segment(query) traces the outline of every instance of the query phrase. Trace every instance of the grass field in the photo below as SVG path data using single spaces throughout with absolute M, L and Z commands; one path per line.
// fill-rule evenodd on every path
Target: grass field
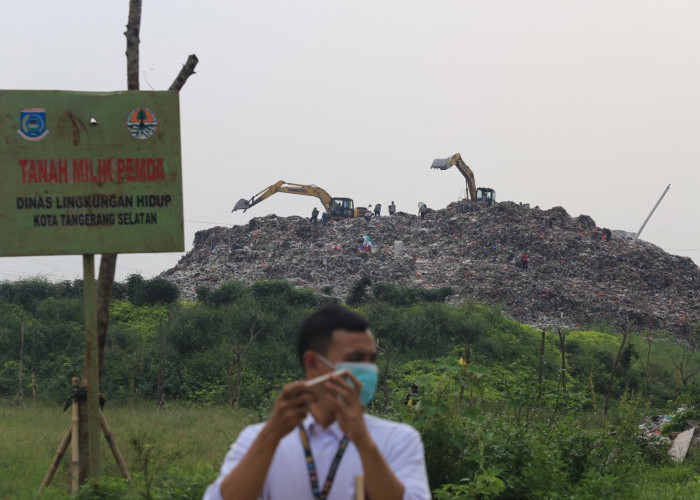
M 244 426 L 260 420 L 261 416 L 243 410 L 236 413 L 224 408 L 195 408 L 171 406 L 159 411 L 153 406 L 106 408 L 105 414 L 134 479 L 129 487 L 128 496 L 146 497 L 149 492 L 155 498 L 172 496 L 172 491 L 159 496 L 157 490 L 160 483 L 187 482 L 206 484 L 217 476 L 218 469 L 229 446 Z M 63 412 L 61 407 L 42 405 L 19 407 L 0 401 L 0 499 L 28 499 L 37 497 L 37 492 L 63 436 L 70 425 L 70 411 Z M 42 498 L 67 498 L 69 451 L 64 457 L 51 485 Z M 101 441 L 103 477 L 116 477 L 120 474 L 106 441 Z
M 78 496 L 68 495 L 68 478 L 69 452 L 65 455 L 50 487 L 39 496 L 37 491 L 61 440 L 70 425 L 70 412 L 63 412 L 61 407 L 37 404 L 18 407 L 5 401 L 0 401 L 0 499 L 59 499 L 74 498 L 83 499 L 110 498 L 193 499 L 200 498 L 206 485 L 215 479 L 224 456 L 230 445 L 244 426 L 262 420 L 264 416 L 248 410 L 233 411 L 220 407 L 195 408 L 172 405 L 159 412 L 154 406 L 120 407 L 107 408 L 105 413 L 133 478 L 130 484 L 120 479 L 120 474 L 106 442 L 101 441 L 102 461 L 102 477 L 97 484 L 82 488 Z M 658 467 L 640 466 L 638 475 L 632 479 L 635 493 L 617 498 L 666 499 L 700 498 L 700 453 L 681 464 L 670 464 Z M 581 495 L 566 498 L 601 498 L 592 494 L 594 488 Z M 598 477 L 596 484 L 605 486 Z

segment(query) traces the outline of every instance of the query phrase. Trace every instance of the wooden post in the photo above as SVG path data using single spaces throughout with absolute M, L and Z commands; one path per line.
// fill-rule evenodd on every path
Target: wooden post
M 78 397 L 74 397 L 72 404 L 71 431 L 71 454 L 70 475 L 71 479 L 70 484 L 70 489 L 71 493 L 77 493 L 80 485 L 80 469 L 79 428 L 80 422 Z M 74 389 L 78 387 L 78 381 L 77 377 L 72 377 L 72 385 Z
M 95 271 L 94 266 L 94 255 L 86 253 L 83 257 L 84 291 L 85 341 L 85 352 L 84 369 L 86 373 L 88 446 L 89 454 L 89 477 L 98 478 L 100 474 L 100 430 L 99 407 L 99 374 L 96 303 Z
M 361 474 L 355 476 L 355 500 L 365 500 L 364 481 L 364 476 Z

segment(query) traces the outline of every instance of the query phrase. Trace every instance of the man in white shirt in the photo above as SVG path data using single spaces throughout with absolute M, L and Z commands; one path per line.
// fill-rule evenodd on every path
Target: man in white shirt
M 355 498 L 355 478 L 362 475 L 362 486 L 368 498 L 375 500 L 409 499 L 422 500 L 430 497 L 422 443 L 418 431 L 407 425 L 363 414 L 362 406 L 370 401 L 376 387 L 376 343 L 365 318 L 341 306 L 330 306 L 313 313 L 300 328 L 297 341 L 297 351 L 308 380 L 342 369 L 350 370 L 348 374 L 341 376 L 331 375 L 323 385 L 323 392 L 309 390 L 305 381 L 298 381 L 284 387 L 275 402 L 268 421 L 244 429 L 226 456 L 218 479 L 207 488 L 203 499 L 235 499 L 294 500 L 319 499 L 338 500 Z

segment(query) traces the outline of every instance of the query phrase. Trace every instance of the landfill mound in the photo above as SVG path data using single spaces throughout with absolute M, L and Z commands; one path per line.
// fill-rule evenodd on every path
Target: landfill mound
M 700 269 L 690 258 L 671 255 L 647 242 L 622 237 L 623 231 L 613 231 L 609 241 L 588 215 L 573 218 L 560 206 L 546 211 L 505 201 L 489 208 L 463 200 L 427 214 L 424 219 L 410 214 L 330 221 L 313 225 L 307 218 L 269 216 L 252 219 L 246 226 L 217 227 L 197 232 L 192 250 L 161 276 L 177 284 L 185 299 L 194 299 L 197 286 L 233 280 L 249 283 L 262 280 L 286 280 L 295 286 L 345 299 L 356 280 L 368 276 L 372 283 L 384 282 L 425 288 L 450 287 L 455 291 L 449 300 L 456 303 L 471 300 L 480 303 L 501 304 L 505 313 L 516 320 L 540 328 L 579 328 L 605 320 L 624 328 L 634 320 L 637 327 L 687 333 L 700 319 Z M 375 244 L 370 251 L 363 250 L 361 240 L 368 235 Z M 521 266 L 521 253 L 530 256 L 526 270 Z

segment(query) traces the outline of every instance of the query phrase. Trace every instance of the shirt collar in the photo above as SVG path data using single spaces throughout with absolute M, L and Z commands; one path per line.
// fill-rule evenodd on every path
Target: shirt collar
M 304 429 L 309 436 L 316 435 L 326 432 L 333 434 L 339 441 L 344 435 L 337 421 L 334 421 L 331 425 L 324 429 L 315 419 L 312 413 L 308 412 L 302 423 Z

